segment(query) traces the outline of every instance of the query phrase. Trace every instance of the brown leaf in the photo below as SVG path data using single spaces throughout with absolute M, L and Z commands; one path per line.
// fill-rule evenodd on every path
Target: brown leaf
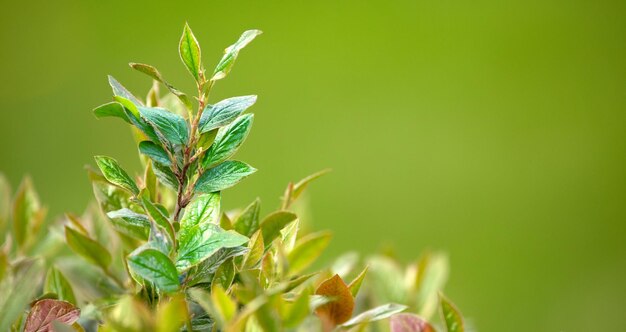
M 323 322 L 326 330 L 330 330 L 336 326 L 349 320 L 351 317 L 355 306 L 354 299 L 346 283 L 336 274 L 336 275 L 320 284 L 315 293 L 317 295 L 321 295 L 335 299 L 331 302 L 323 305 L 316 309 L 316 313 Z
M 410 314 L 397 314 L 391 317 L 390 324 L 391 332 L 435 332 L 434 328 L 430 324 L 420 317 L 416 315 Z
M 54 331 L 52 323 L 58 321 L 68 325 L 71 325 L 78 320 L 80 313 L 80 309 L 74 307 L 71 303 L 63 301 L 51 299 L 46 299 L 35 302 L 26 320 L 24 331 L 27 332 L 52 332 Z

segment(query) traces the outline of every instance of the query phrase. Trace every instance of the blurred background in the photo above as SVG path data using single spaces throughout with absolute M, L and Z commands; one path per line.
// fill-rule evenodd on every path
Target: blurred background
M 260 195 L 267 213 L 276 207 L 286 183 L 328 166 L 335 171 L 310 187 L 309 198 L 315 229 L 332 229 L 336 235 L 327 257 L 352 249 L 368 254 L 390 246 L 405 263 L 415 259 L 424 248 L 447 251 L 452 265 L 447 293 L 481 331 L 617 331 L 626 329 L 626 63 L 626 1 L 498 1 L 490 0 L 466 1 L 189 1 L 59 1 L 3 2 L 0 14 L 0 168 L 16 187 L 23 174 L 30 174 L 53 215 L 81 211 L 92 197 L 83 167 L 97 154 L 111 155 L 132 171 L 140 168 L 128 126 L 115 119 L 95 120 L 90 109 L 112 99 L 105 75 L 111 74 L 140 96 L 147 92 L 151 80 L 127 67 L 129 61 L 155 64 L 172 84 L 192 92 L 192 80 L 178 58 L 177 45 L 185 20 L 189 22 L 201 44 L 205 65 L 211 69 L 244 29 L 259 28 L 266 33 L 242 52 L 230 76 L 215 87 L 213 101 L 234 95 L 259 94 L 254 130 L 238 156 L 261 171 L 224 195 L 227 208 L 243 205 Z

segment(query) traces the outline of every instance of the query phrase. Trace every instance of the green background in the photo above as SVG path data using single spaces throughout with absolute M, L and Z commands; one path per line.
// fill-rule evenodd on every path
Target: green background
M 406 263 L 427 247 L 448 252 L 452 266 L 447 292 L 480 331 L 617 331 L 626 329 L 626 29 L 625 1 L 424 1 L 151 1 L 65 1 L 3 2 L 0 14 L 0 168 L 16 185 L 23 174 L 30 174 L 53 216 L 66 211 L 80 212 L 92 195 L 83 168 L 96 153 L 113 156 L 131 170 L 140 169 L 129 130 L 120 120 L 95 120 L 90 109 L 112 99 L 105 75 L 112 74 L 132 90 L 144 95 L 151 82 L 125 65 L 130 61 L 154 64 L 175 85 L 189 90 L 193 83 L 178 58 L 177 45 L 184 22 L 188 20 L 201 44 L 206 65 L 211 68 L 244 29 L 259 28 L 266 33 L 244 50 L 231 75 L 215 87 L 214 100 L 235 95 L 258 94 L 255 128 L 238 156 L 261 170 L 224 196 L 228 206 L 235 207 L 261 196 L 267 213 L 275 207 L 286 183 L 328 166 L 335 171 L 312 186 L 309 194 L 315 228 L 333 229 L 335 235 L 330 254 L 355 249 L 367 254 L 391 245 Z

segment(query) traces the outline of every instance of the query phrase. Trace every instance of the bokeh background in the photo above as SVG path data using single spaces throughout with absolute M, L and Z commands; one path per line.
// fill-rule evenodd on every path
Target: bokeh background
M 286 183 L 328 166 L 335 171 L 312 186 L 309 195 L 315 228 L 329 228 L 336 234 L 328 256 L 353 249 L 369 254 L 391 246 L 406 263 L 426 248 L 448 251 L 452 266 L 447 292 L 481 331 L 624 331 L 626 327 L 626 1 L 530 0 L 429 1 L 425 0 L 361 1 L 356 0 L 282 1 L 56 1 L 2 2 L 0 13 L 0 168 L 16 186 L 23 174 L 30 174 L 53 215 L 68 211 L 80 212 L 92 196 L 83 168 L 96 153 L 113 156 L 132 171 L 140 169 L 128 127 L 115 119 L 95 120 L 90 109 L 112 98 L 105 76 L 110 73 L 134 91 L 144 95 L 151 82 L 126 66 L 129 61 L 153 64 L 177 87 L 192 88 L 191 79 L 178 59 L 177 45 L 183 24 L 188 21 L 201 42 L 207 68 L 218 62 L 223 48 L 233 42 L 244 29 L 259 28 L 266 33 L 243 51 L 231 75 L 216 87 L 213 100 L 235 95 L 258 94 L 255 128 L 238 156 L 261 171 L 224 195 L 228 206 L 243 205 L 260 195 L 268 212 L 275 207 Z

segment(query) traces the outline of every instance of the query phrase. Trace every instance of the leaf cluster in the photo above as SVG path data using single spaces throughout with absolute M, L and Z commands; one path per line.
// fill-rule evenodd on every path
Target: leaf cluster
M 96 201 L 80 216 L 68 213 L 62 220 L 50 222 L 29 179 L 25 179 L 14 196 L 5 178 L 0 179 L 0 330 L 23 331 L 291 331 L 375 330 L 408 331 L 465 331 L 463 319 L 455 306 L 440 293 L 447 276 L 447 259 L 439 253 L 427 253 L 404 269 L 392 257 L 379 255 L 362 260 L 354 252 L 337 258 L 331 266 L 319 268 L 317 261 L 329 244 L 333 234 L 326 231 L 309 232 L 296 212 L 298 201 L 309 184 L 328 171 L 319 172 L 287 186 L 277 211 L 262 214 L 260 199 L 256 199 L 241 210 L 225 211 L 222 207 L 223 192 L 254 173 L 256 169 L 244 162 L 232 159 L 250 132 L 254 116 L 246 111 L 256 103 L 257 96 L 246 95 L 209 103 L 209 97 L 215 83 L 228 75 L 243 48 L 262 33 L 258 30 L 245 31 L 235 43 L 227 48 L 212 72 L 205 69 L 199 44 L 189 26 L 185 25 L 179 45 L 180 58 L 196 84 L 196 95 L 191 97 L 170 84 L 156 68 L 147 64 L 131 63 L 131 67 L 152 79 L 152 87 L 145 98 L 138 98 L 113 77 L 109 77 L 113 100 L 94 109 L 96 118 L 114 117 L 123 120 L 132 130 L 143 167 L 140 176 L 131 175 L 116 159 L 106 156 L 95 156 L 96 169 L 87 170 Z M 441 312 L 440 327 L 429 322 L 437 311 Z

